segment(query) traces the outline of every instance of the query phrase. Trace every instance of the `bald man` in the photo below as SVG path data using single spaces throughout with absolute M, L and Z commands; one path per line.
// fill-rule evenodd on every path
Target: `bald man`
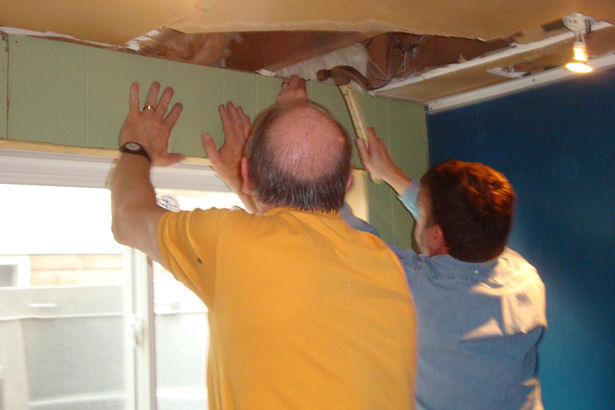
M 152 165 L 167 166 L 182 159 L 181 155 L 167 153 L 169 136 L 183 108 L 177 103 L 166 113 L 174 91 L 167 87 L 158 100 L 159 83 L 152 84 L 144 108 L 140 109 L 137 83 L 130 88 L 130 110 L 119 135 L 120 155 L 112 179 L 113 232 L 118 242 L 140 249 L 165 266 L 174 276 L 197 294 L 209 308 L 210 344 L 207 378 L 210 409 L 402 409 L 413 408 L 415 365 L 415 314 L 402 267 L 388 247 L 377 237 L 352 229 L 339 217 L 345 193 L 351 183 L 350 168 L 351 144 L 347 133 L 324 108 L 306 99 L 281 100 L 260 114 L 249 133 L 249 118 L 231 104 L 220 108 L 226 141 L 218 151 L 207 133 L 202 140 L 217 172 L 240 172 L 236 188 L 248 199 L 252 213 L 241 210 L 213 209 L 171 213 L 157 206 L 149 172 Z M 245 155 L 234 160 L 245 144 Z M 232 116 L 239 121 L 224 121 Z

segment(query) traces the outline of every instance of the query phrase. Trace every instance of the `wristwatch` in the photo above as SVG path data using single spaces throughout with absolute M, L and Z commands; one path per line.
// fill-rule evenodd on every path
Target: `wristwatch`
M 120 147 L 120 151 L 124 153 L 134 154 L 144 156 L 148 161 L 152 162 L 150 157 L 146 151 L 139 143 L 135 142 L 127 142 Z

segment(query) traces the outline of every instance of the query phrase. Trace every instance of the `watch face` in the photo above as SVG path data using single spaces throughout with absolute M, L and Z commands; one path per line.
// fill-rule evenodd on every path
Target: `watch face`
M 129 150 L 132 151 L 137 151 L 141 149 L 142 148 L 138 143 L 132 142 L 128 142 L 130 143 L 126 143 L 124 147 Z

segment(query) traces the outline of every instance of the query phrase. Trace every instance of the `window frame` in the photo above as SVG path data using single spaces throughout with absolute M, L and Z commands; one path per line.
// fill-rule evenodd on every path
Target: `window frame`
M 126 276 L 124 299 L 124 314 L 127 320 L 124 321 L 125 351 L 126 400 L 125 408 L 141 410 L 153 410 L 157 409 L 156 350 L 153 273 L 153 261 L 141 252 L 131 249 L 126 262 L 126 270 L 133 273 Z M 0 149 L 0 184 L 60 186 L 92 188 L 106 188 L 108 176 L 116 156 L 105 156 L 29 151 L 10 149 Z M 230 192 L 222 180 L 218 178 L 207 164 L 190 161 L 163 168 L 154 167 L 151 172 L 152 182 L 155 188 L 215 192 Z

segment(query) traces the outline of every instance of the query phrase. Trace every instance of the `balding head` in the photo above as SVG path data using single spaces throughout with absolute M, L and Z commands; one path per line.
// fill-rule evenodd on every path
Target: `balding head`
M 249 162 L 249 177 L 253 184 L 259 201 L 272 206 L 284 206 L 302 210 L 325 211 L 334 211 L 342 208 L 350 171 L 351 145 L 349 135 L 324 107 L 304 98 L 287 102 L 274 104 L 261 113 L 255 121 L 252 135 L 248 143 L 246 154 Z

